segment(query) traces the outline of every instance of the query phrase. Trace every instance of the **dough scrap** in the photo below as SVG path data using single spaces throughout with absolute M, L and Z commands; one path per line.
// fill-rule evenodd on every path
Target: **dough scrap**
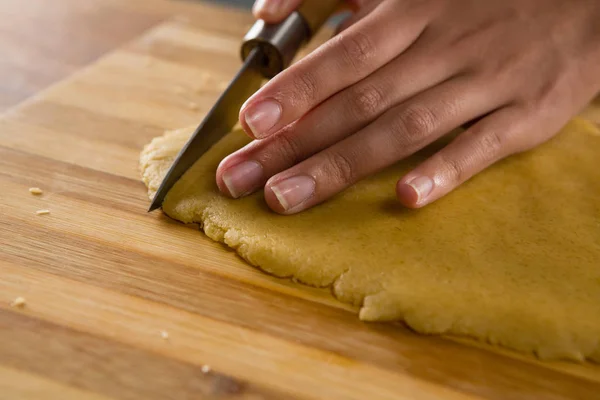
M 230 133 L 198 161 L 171 190 L 162 207 L 166 214 L 185 223 L 199 222 L 209 237 L 233 248 L 248 262 L 276 276 L 293 277 L 312 286 L 331 286 L 338 300 L 361 306 L 359 317 L 367 321 L 403 320 L 416 331 L 423 333 L 464 335 L 524 352 L 532 352 L 544 359 L 600 360 L 600 147 L 600 129 L 585 120 L 577 119 L 569 123 L 557 137 L 533 151 L 510 157 L 486 170 L 443 199 L 420 210 L 405 209 L 396 202 L 394 190 L 397 179 L 431 153 L 431 148 L 355 185 L 326 203 L 295 216 L 280 216 L 268 210 L 261 192 L 239 200 L 228 199 L 219 193 L 214 178 L 216 167 L 222 158 L 250 141 L 240 130 Z M 155 139 L 143 150 L 140 162 L 144 181 L 152 198 L 174 158 L 193 130 L 185 128 Z

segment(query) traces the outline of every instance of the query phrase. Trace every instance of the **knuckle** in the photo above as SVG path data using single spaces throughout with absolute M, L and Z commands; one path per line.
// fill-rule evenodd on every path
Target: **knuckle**
M 400 112 L 393 128 L 397 134 L 405 136 L 410 139 L 419 141 L 424 139 L 435 130 L 436 126 L 437 126 L 436 117 L 432 111 L 425 107 L 417 106 L 413 106 L 407 108 Z
M 366 119 L 374 117 L 379 114 L 385 103 L 385 98 L 381 90 L 375 86 L 369 85 L 365 85 L 351 91 L 349 100 L 354 114 L 356 114 L 362 119 Z
M 540 108 L 545 108 L 555 106 L 558 100 L 564 97 L 564 93 L 570 90 L 565 88 L 574 87 L 568 82 L 564 82 L 568 80 L 565 76 L 555 76 L 540 84 L 539 88 L 536 94 L 536 102 Z
M 560 94 L 562 90 L 560 83 L 556 81 L 547 81 L 538 84 L 533 90 L 515 95 L 515 103 L 521 106 L 522 109 L 526 112 L 533 115 L 537 115 L 543 112 L 549 108 L 554 106 L 558 103 L 557 99 L 561 98 Z
M 481 151 L 484 159 L 488 161 L 493 160 L 497 158 L 505 151 L 507 146 L 506 139 L 500 135 L 494 130 L 491 130 L 484 132 L 480 135 L 479 140 Z
M 319 85 L 318 80 L 312 72 L 304 71 L 297 75 L 293 81 L 292 93 L 289 92 L 290 98 L 300 98 L 304 100 L 304 102 L 311 103 L 318 100 L 318 91 Z
M 296 164 L 300 162 L 304 158 L 302 150 L 300 146 L 289 132 L 282 132 L 274 136 L 273 139 L 271 148 L 276 149 L 276 154 L 278 154 L 286 165 L 291 166 Z
M 450 157 L 442 156 L 442 163 L 449 179 L 453 184 L 458 184 L 466 180 L 464 164 L 459 161 L 458 159 Z
M 357 32 L 353 32 L 345 35 L 343 34 L 339 35 L 337 41 L 342 54 L 342 60 L 347 64 L 352 66 L 358 74 L 364 74 L 368 68 L 371 61 L 375 54 L 375 49 L 371 40 L 367 34 Z
M 346 155 L 340 152 L 331 152 L 328 156 L 328 160 L 327 164 L 329 165 L 331 169 L 329 172 L 330 176 L 333 176 L 337 182 L 348 183 L 353 183 L 356 178 L 355 168 L 353 161 Z

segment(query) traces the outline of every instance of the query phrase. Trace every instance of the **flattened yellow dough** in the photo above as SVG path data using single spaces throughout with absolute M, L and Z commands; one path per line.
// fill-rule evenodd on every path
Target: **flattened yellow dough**
M 185 223 L 200 222 L 208 236 L 233 248 L 247 261 L 274 275 L 285 277 L 293 276 L 302 282 L 317 286 L 333 285 L 334 293 L 341 301 L 361 305 L 360 318 L 364 320 L 403 320 L 418 332 L 466 335 L 525 352 L 533 352 L 543 358 L 600 359 L 600 132 L 593 124 L 575 119 L 554 139 L 533 151 L 508 158 L 483 172 L 443 199 L 420 210 L 405 209 L 396 202 L 394 189 L 397 179 L 427 155 L 419 154 L 369 179 L 364 180 L 326 203 L 295 216 L 280 216 L 268 210 L 261 192 L 239 200 L 231 200 L 218 193 L 214 178 L 217 165 L 222 158 L 249 141 L 240 131 L 232 132 L 195 164 L 168 194 L 163 208 L 168 215 Z M 165 172 L 191 133 L 189 128 L 156 139 L 144 149 L 141 159 L 143 176 L 152 197 Z

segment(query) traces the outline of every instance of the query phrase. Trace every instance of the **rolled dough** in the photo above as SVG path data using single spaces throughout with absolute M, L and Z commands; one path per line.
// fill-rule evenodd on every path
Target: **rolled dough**
M 306 212 L 292 216 L 280 216 L 268 210 L 261 192 L 235 201 L 218 193 L 214 176 L 219 160 L 250 141 L 241 131 L 232 132 L 200 159 L 170 191 L 163 206 L 165 214 L 186 223 L 199 222 L 208 236 L 233 248 L 247 261 L 269 273 L 282 277 L 293 277 L 309 285 L 332 286 L 335 296 L 342 301 L 361 306 L 359 317 L 364 320 L 403 320 L 416 331 L 429 334 L 446 333 L 469 336 L 524 352 L 533 352 L 542 358 L 563 358 L 600 361 L 600 161 L 600 130 L 585 120 L 574 120 L 554 139 L 533 151 L 508 158 L 483 172 L 443 199 L 420 210 L 404 209 L 395 199 L 394 189 L 396 180 L 433 150 L 427 150 L 357 184 L 331 200 Z M 192 129 L 182 129 L 154 139 L 140 155 L 143 178 L 152 197 L 176 154 L 190 136 Z

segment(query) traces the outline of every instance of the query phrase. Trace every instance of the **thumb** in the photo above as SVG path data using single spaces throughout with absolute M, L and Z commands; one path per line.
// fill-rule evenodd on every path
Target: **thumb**
M 253 14 L 258 19 L 262 19 L 269 23 L 277 23 L 282 21 L 294 11 L 301 4 L 302 0 L 257 0 L 253 7 Z

